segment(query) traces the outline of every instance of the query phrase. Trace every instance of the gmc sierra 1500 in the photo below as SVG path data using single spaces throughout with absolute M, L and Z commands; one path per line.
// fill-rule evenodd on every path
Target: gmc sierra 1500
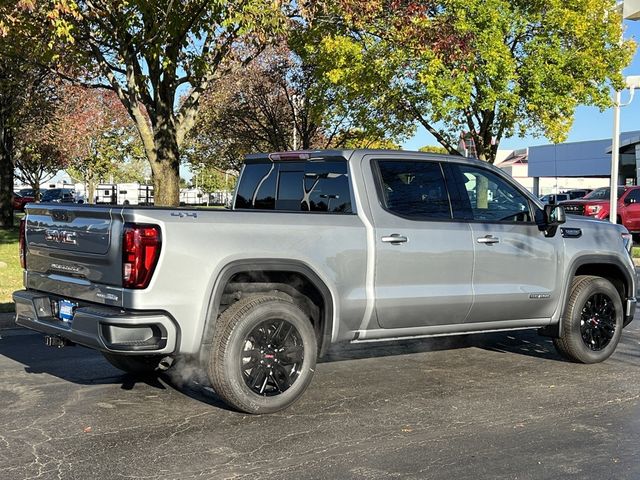
M 14 293 L 17 324 L 45 333 L 50 345 L 74 343 L 100 350 L 112 364 L 128 372 L 148 372 L 182 358 L 197 359 L 220 397 L 237 409 L 252 413 L 275 412 L 299 398 L 313 377 L 317 357 L 335 342 L 364 342 L 528 328 L 552 337 L 559 352 L 571 360 L 587 363 L 603 361 L 612 354 L 635 309 L 635 270 L 630 254 L 631 236 L 624 227 L 586 218 L 565 218 L 562 207 L 542 204 L 500 170 L 482 162 L 456 157 L 397 151 L 353 150 L 345 151 L 311 151 L 253 155 L 246 159 L 230 211 L 196 209 L 30 203 L 20 235 L 25 289 Z

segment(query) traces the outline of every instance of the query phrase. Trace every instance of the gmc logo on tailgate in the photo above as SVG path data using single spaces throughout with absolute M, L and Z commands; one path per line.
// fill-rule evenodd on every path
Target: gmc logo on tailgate
M 74 232 L 61 230 L 49 229 L 45 231 L 44 237 L 46 241 L 65 244 L 70 244 L 77 245 L 76 233 Z

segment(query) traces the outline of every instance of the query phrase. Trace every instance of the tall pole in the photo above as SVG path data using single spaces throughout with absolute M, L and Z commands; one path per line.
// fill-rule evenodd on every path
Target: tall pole
M 618 198 L 617 191 L 618 187 L 619 165 L 620 133 L 620 114 L 621 92 L 616 90 L 614 97 L 614 101 L 613 112 L 614 116 L 613 125 L 612 148 L 611 167 L 610 192 L 610 198 L 609 219 L 611 223 L 617 223 L 617 204 Z

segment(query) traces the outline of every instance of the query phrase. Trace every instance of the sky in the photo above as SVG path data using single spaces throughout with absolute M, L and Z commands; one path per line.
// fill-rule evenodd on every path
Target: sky
M 600 112 L 598 108 L 588 107 L 579 107 L 576 112 L 574 122 L 566 142 L 611 138 L 613 129 L 613 114 L 611 109 Z M 630 105 L 621 108 L 621 131 L 627 131 L 640 130 L 640 91 L 636 91 L 637 96 L 633 100 Z M 520 138 L 516 137 L 504 138 L 499 146 L 501 150 L 510 150 L 552 143 L 544 137 L 535 138 L 531 137 Z M 402 147 L 407 150 L 417 150 L 424 145 L 439 145 L 433 136 L 420 126 L 414 137 L 405 142 Z M 640 21 L 625 21 L 625 39 L 633 39 L 640 44 Z M 631 65 L 623 71 L 625 75 L 640 75 L 640 48 L 637 49 Z M 627 90 L 622 97 L 622 103 L 628 102 L 629 94 Z

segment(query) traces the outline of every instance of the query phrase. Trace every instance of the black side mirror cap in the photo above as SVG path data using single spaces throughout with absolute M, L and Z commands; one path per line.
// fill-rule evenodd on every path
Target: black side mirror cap
M 535 220 L 540 231 L 544 231 L 546 237 L 553 237 L 557 230 L 558 226 L 566 222 L 566 214 L 563 207 L 559 205 L 545 205 L 543 209 L 536 210 L 535 215 Z

